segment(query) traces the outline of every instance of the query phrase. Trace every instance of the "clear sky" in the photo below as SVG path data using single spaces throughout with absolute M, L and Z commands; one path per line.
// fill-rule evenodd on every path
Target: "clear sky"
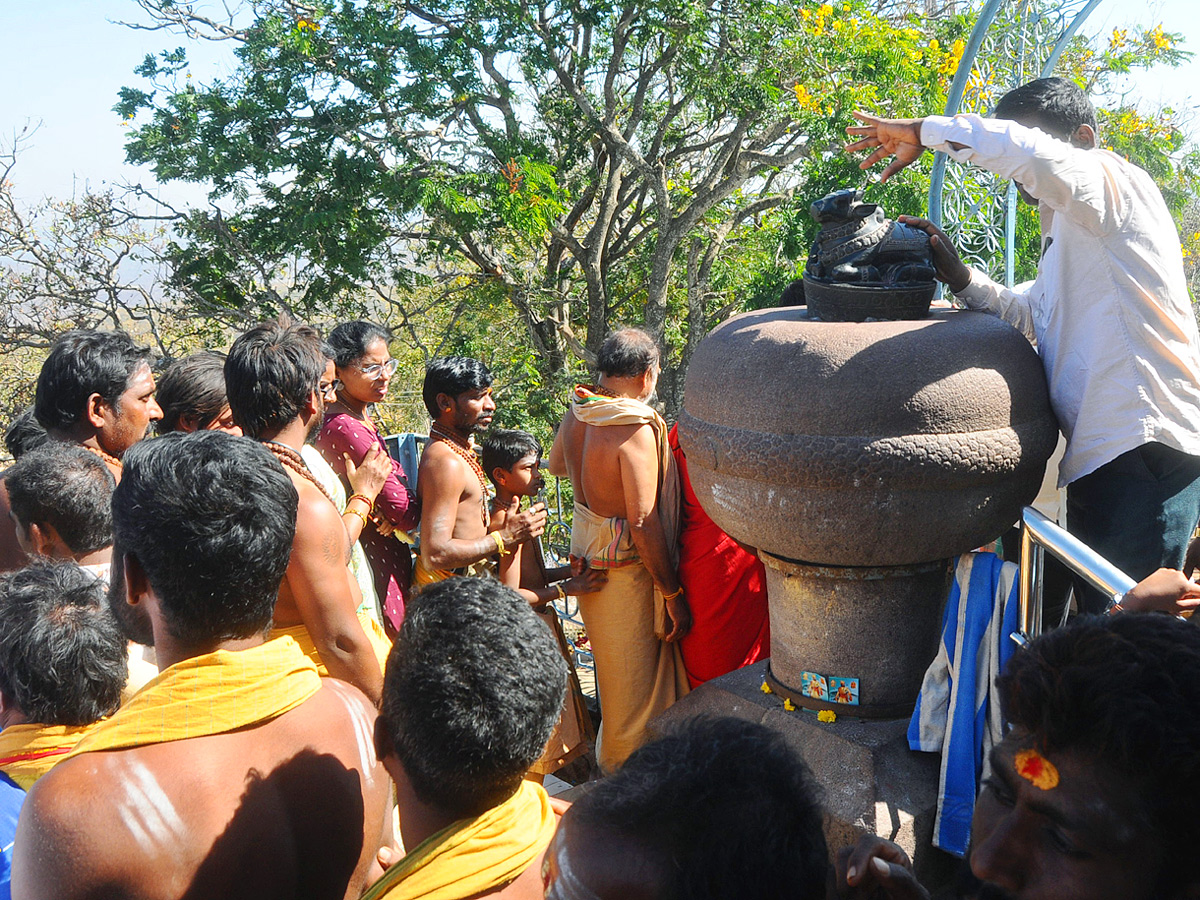
M 17 131 L 41 123 L 13 175 L 18 196 L 27 201 L 45 196 L 66 197 L 83 183 L 97 189 L 114 182 L 153 183 L 151 172 L 124 164 L 124 130 L 112 109 L 121 85 L 140 86 L 140 79 L 131 72 L 146 54 L 177 46 L 180 40 L 163 32 L 132 30 L 115 23 L 120 20 L 147 21 L 134 0 L 0 0 L 5 14 L 5 41 L 0 63 L 0 142 L 8 146 Z M 1086 23 L 1086 33 L 1107 32 L 1116 25 L 1165 23 L 1167 31 L 1185 32 L 1186 46 L 1200 52 L 1200 18 L 1196 14 L 1196 0 L 1157 0 L 1134 4 L 1118 0 L 1105 0 Z M 1130 82 L 1130 90 L 1146 104 L 1166 103 L 1191 116 L 1194 133 L 1200 134 L 1200 61 L 1193 60 L 1181 68 L 1138 77 Z M 187 45 L 195 77 L 200 83 L 231 68 L 230 50 L 223 44 Z M 177 199 L 200 199 L 199 190 L 173 187 L 168 194 Z

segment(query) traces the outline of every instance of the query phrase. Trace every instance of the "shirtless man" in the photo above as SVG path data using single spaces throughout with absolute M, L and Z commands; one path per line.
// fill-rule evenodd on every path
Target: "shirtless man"
M 608 581 L 601 591 L 578 598 L 595 659 L 602 714 L 598 756 L 603 769 L 613 770 L 644 741 L 647 723 L 687 692 L 688 681 L 676 643 L 688 630 L 691 616 L 676 573 L 678 526 L 678 482 L 663 420 L 645 403 L 654 392 L 659 369 L 659 350 L 647 333 L 627 328 L 607 336 L 598 353 L 599 386 L 577 386 L 552 449 L 548 465 L 552 474 L 570 476 L 575 496 L 571 553 L 593 568 L 608 570 Z
M 162 675 L 82 740 L 71 755 L 38 781 L 28 795 L 16 835 L 12 895 L 23 900 L 60 900 L 104 896 L 152 900 L 285 897 L 358 898 L 367 880 L 384 827 L 390 783 L 372 748 L 373 705 L 358 689 L 334 679 L 322 679 L 291 638 L 264 640 L 292 546 L 298 494 L 284 471 L 259 444 L 223 432 L 203 432 L 191 435 L 170 434 L 132 449 L 114 499 L 114 579 L 108 602 L 131 638 L 155 644 Z
M 541 785 L 522 778 L 546 745 L 562 705 L 568 670 L 551 635 L 520 596 L 491 579 L 453 578 L 430 587 L 410 603 L 387 667 L 383 706 L 376 731 L 377 751 L 395 782 L 403 841 L 409 851 L 362 899 L 393 900 L 418 897 L 538 900 L 542 897 L 542 858 L 565 806 L 550 799 Z
M 423 451 L 418 473 L 418 495 L 421 502 L 421 551 L 414 572 L 414 589 L 418 589 L 456 574 L 474 574 L 474 567 L 485 559 L 510 552 L 509 547 L 541 535 L 546 523 L 545 505 L 540 502 L 518 513 L 519 498 L 513 498 L 511 513 L 502 529 L 488 533 L 487 479 L 471 442 L 472 436 L 490 426 L 496 406 L 491 394 L 492 375 L 480 361 L 461 357 L 442 357 L 433 359 L 427 368 L 422 397 L 432 419 L 429 442 Z
M 235 340 L 225 364 L 227 395 L 234 419 L 246 436 L 262 442 L 283 464 L 300 496 L 292 554 L 275 609 L 274 620 L 277 632 L 286 630 L 329 675 L 352 683 L 377 703 L 382 689 L 382 659 L 386 659 L 387 643 L 380 630 L 373 641 L 365 629 L 372 627 L 368 618 L 357 615 L 362 597 L 348 567 L 350 544 L 341 514 L 303 461 L 300 451 L 310 433 L 320 427 L 324 409 L 320 385 L 327 363 L 319 334 L 308 325 L 268 322 L 255 326 Z

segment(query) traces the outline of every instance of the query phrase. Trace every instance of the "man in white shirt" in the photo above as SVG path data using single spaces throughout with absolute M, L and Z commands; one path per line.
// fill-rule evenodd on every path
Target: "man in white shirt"
M 1095 111 L 1084 93 L 1066 79 L 1048 78 L 1026 84 L 1001 98 L 993 120 L 971 115 L 891 121 L 856 112 L 862 124 L 846 130 L 859 138 L 846 149 L 871 151 L 862 168 L 892 156 L 881 181 L 915 161 L 928 148 L 943 151 L 957 161 L 970 162 L 1016 182 L 1024 200 L 1039 205 L 1043 242 L 1037 278 L 1027 293 L 1012 292 L 961 262 L 946 236 L 926 219 L 901 218 L 930 232 L 939 276 L 967 306 L 999 315 L 1036 343 L 1046 371 L 1052 403 L 1068 445 L 1058 481 L 1068 489 L 1068 529 L 1138 581 L 1161 566 L 1180 568 L 1200 511 L 1200 340 L 1185 281 L 1178 235 L 1162 196 L 1148 174 L 1118 155 L 1097 148 Z M 1106 599 L 1090 591 L 1083 602 L 1086 611 L 1101 612 Z

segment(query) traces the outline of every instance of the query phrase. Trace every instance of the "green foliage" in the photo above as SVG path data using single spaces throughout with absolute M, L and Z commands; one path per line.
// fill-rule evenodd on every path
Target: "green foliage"
M 807 206 L 831 190 L 857 185 L 892 214 L 925 212 L 930 158 L 878 186 L 841 150 L 853 109 L 912 117 L 941 110 L 974 21 L 974 12 L 938 17 L 882 15 L 872 3 L 758 0 L 584 0 L 561 6 L 514 0 L 436 0 L 414 7 L 392 0 L 342 0 L 301 7 L 288 0 L 258 0 L 232 30 L 164 0 L 143 0 L 157 25 L 230 41 L 237 61 L 231 75 L 199 86 L 190 76 L 184 48 L 147 57 L 136 70 L 144 84 L 122 90 L 116 109 L 131 123 L 128 158 L 151 166 L 159 179 L 206 182 L 214 205 L 188 213 L 168 249 L 176 286 L 212 316 L 255 318 L 282 308 L 320 323 L 369 313 L 399 328 L 416 364 L 436 352 L 464 352 L 486 360 L 515 394 L 499 420 L 541 433 L 558 420 L 563 392 L 613 323 L 642 324 L 661 336 L 668 351 L 661 391 L 669 409 L 677 407 L 689 353 L 706 331 L 732 313 L 773 304 L 784 286 L 800 274 L 816 229 Z M 1190 209 L 1196 166 L 1181 164 L 1182 136 L 1168 118 L 1139 116 L 1119 107 L 1103 116 L 1111 147 L 1145 165 L 1162 183 L 1176 213 Z M 1062 66 L 1082 83 L 1103 91 L 1107 78 L 1136 65 L 1179 62 L 1178 37 L 1159 28 L 1112 35 L 1106 49 L 1078 38 Z M 1004 87 L 991 80 L 1013 70 L 1006 58 L 975 68 L 967 82 L 967 97 L 982 105 Z M 1018 216 L 1018 277 L 1032 275 L 1038 243 L 1036 216 L 1025 208 Z

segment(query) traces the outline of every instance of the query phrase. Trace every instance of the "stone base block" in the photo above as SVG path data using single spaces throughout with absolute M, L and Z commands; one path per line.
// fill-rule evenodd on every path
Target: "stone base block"
M 813 711 L 786 711 L 779 696 L 761 693 L 766 661 L 705 683 L 652 722 L 653 733 L 662 734 L 673 725 L 696 715 L 731 716 L 758 722 L 776 730 L 803 756 L 824 790 L 827 814 L 826 835 L 831 854 L 869 832 L 899 843 L 913 860 L 919 880 L 932 891 L 949 882 L 960 861 L 931 845 L 936 810 L 939 763 L 937 755 L 909 751 L 906 738 L 908 719 L 866 721 L 842 716 L 834 723 L 820 723 Z

